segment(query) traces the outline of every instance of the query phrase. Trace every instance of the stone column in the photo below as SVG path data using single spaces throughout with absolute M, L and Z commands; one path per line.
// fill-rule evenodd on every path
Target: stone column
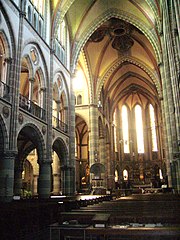
M 61 125 L 59 120 L 61 120 L 60 117 L 60 100 L 57 100 L 56 103 L 56 108 L 57 106 L 56 113 L 56 119 L 57 117 L 56 123 L 56 127 L 60 128 L 61 130 Z
M 55 153 L 54 155 L 52 167 L 53 177 L 53 194 L 55 195 L 59 195 L 60 191 L 60 168 L 59 159 L 57 155 Z
M 89 141 L 89 151 L 90 149 L 89 156 L 89 161 L 90 167 L 96 162 L 98 161 L 98 158 L 94 155 L 99 152 L 98 139 L 99 138 L 98 133 L 98 112 L 97 105 L 91 103 L 89 111 L 90 124 Z M 90 183 L 92 183 L 93 174 L 90 174 Z
M 68 107 L 64 107 L 64 121 L 66 124 L 68 117 Z
M 40 198 L 48 198 L 50 196 L 51 188 L 51 176 L 52 172 L 51 167 L 51 162 L 43 161 L 45 162 L 40 162 L 39 167 L 39 171 L 38 188 L 38 193 Z
M 64 195 L 73 195 L 72 189 L 73 190 L 74 190 L 73 186 L 71 185 L 75 183 L 74 180 L 75 175 L 75 171 L 74 167 L 68 166 L 62 166 L 61 168 L 62 180 L 61 187 L 63 196 Z
M 29 78 L 29 100 L 32 101 L 33 99 L 33 91 L 35 79 L 33 78 Z
M 172 164 L 175 152 L 178 152 L 178 140 L 180 136 L 179 126 L 180 124 L 179 112 L 180 106 L 180 95 L 178 83 L 179 82 L 178 78 L 179 78 L 177 69 L 178 65 L 176 61 L 176 49 L 173 42 L 173 31 L 171 25 L 172 25 L 171 18 L 172 13 L 171 12 L 172 5 L 165 0 L 162 5 L 163 11 L 163 34 L 161 38 L 162 42 L 163 56 L 164 61 L 163 64 L 163 69 L 161 65 L 161 68 L 163 92 L 164 118 L 166 126 L 167 154 L 167 166 L 168 174 L 169 186 L 174 186 L 172 187 L 177 188 L 177 180 L 172 177 L 177 175 L 172 171 L 175 171 Z
M 41 108 L 44 108 L 45 104 L 45 96 L 46 88 L 42 87 L 40 89 L 40 100 L 39 104 Z
M 19 108 L 19 96 L 20 76 L 20 70 L 22 53 L 23 39 L 23 35 L 24 21 L 26 14 L 26 13 L 21 11 L 19 14 L 19 26 L 17 46 L 16 51 L 16 55 L 12 56 L 13 58 L 13 60 L 11 66 L 9 77 L 9 85 L 11 86 L 10 91 L 10 100 L 12 104 L 11 110 L 11 114 L 10 131 L 10 144 L 9 142 L 10 147 L 8 148 L 15 150 L 16 150 L 17 146 L 17 127 Z
M 66 161 L 67 169 L 64 173 L 65 173 L 65 178 L 67 182 L 65 188 L 65 193 L 69 195 L 73 195 L 75 192 L 76 187 L 75 172 L 75 162 L 76 164 L 75 155 L 75 100 L 73 88 L 72 83 L 73 83 L 73 79 L 75 76 L 73 73 L 71 76 L 70 95 L 69 113 L 70 115 L 68 119 L 66 119 L 69 127 L 69 157 L 67 154 L 66 158 L 67 157 Z
M 6 79 L 5 80 L 6 84 L 10 85 L 9 84 L 9 79 L 10 71 L 10 67 L 12 63 L 12 58 L 8 57 L 10 58 L 5 58 L 4 60 L 6 64 L 6 75 L 5 73 Z
M 107 157 L 106 152 L 106 146 L 104 136 L 101 136 L 99 140 L 99 159 L 100 163 L 102 163 L 106 168 L 106 161 Z M 105 177 L 105 173 L 103 173 L 102 175 L 101 173 L 101 177 L 103 180 L 103 187 L 106 187 L 107 186 Z
M 38 175 L 34 174 L 33 177 L 33 193 L 34 197 L 36 195 L 38 195 Z
M 19 162 L 21 161 L 17 161 L 17 163 L 15 163 L 14 179 L 14 195 L 19 196 L 21 196 L 22 182 L 22 176 L 23 168 L 21 163 Z
M 98 150 L 98 137 L 99 139 L 98 134 L 98 113 L 97 106 L 92 104 L 91 103 L 89 113 L 90 123 L 90 127 L 89 140 L 90 148 L 89 146 L 90 152 L 90 156 L 89 154 L 90 160 L 90 167 L 93 163 L 94 165 L 95 159 L 95 152 L 98 152 L 99 148 Z
M 0 162 L 0 201 L 8 202 L 12 200 L 14 193 L 14 166 L 15 158 L 17 153 L 18 152 L 9 150 L 5 152 L 3 158 Z

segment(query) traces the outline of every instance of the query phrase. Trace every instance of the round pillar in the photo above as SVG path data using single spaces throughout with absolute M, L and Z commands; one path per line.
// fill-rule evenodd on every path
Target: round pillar
M 50 196 L 51 188 L 51 162 L 44 162 L 40 163 L 39 175 L 38 184 L 38 194 L 40 198 L 48 198 Z
M 17 152 L 15 151 L 6 151 L 1 161 L 0 162 L 0 201 L 8 202 L 12 200 L 14 193 L 14 163 Z

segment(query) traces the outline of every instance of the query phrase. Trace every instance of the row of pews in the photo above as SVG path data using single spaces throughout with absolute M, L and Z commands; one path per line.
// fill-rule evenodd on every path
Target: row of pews
M 58 221 L 50 225 L 50 240 L 77 240 L 81 239 L 86 240 L 86 239 L 99 240 L 103 239 L 110 240 L 136 240 L 134 239 L 143 240 L 180 240 L 180 214 L 179 197 L 171 194 L 146 194 L 144 195 L 139 194 L 118 198 L 114 198 L 111 196 L 79 196 L 79 198 L 59 202 Z

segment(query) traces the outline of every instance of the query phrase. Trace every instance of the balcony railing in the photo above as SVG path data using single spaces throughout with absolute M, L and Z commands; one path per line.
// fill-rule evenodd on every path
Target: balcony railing
M 0 82 L 0 97 L 9 101 L 9 94 L 10 90 L 8 85 L 1 81 Z
M 24 96 L 20 94 L 19 101 L 19 106 L 25 110 L 32 114 L 38 118 L 39 118 L 45 121 L 46 117 L 46 113 L 45 110 L 33 102 L 29 100 L 29 99 Z
M 54 127 L 64 132 L 65 133 L 69 132 L 68 131 L 68 127 L 67 124 L 66 124 L 57 118 L 53 116 L 52 119 L 52 123 L 53 127 Z

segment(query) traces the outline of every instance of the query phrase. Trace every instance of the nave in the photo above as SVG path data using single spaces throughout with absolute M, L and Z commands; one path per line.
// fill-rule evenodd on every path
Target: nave
M 143 240 L 147 239 L 160 240 L 179 240 L 180 228 L 180 214 L 179 195 L 168 193 L 166 194 L 135 194 L 127 196 L 101 195 L 78 195 L 75 197 L 66 197 L 52 198 L 47 201 L 41 201 L 34 199 L 23 201 L 15 201 L 9 207 L 8 204 L 1 204 L 1 213 L 0 224 L 2 229 L 1 234 L 2 240 L 18 239 L 19 240 L 58 240 L 67 239 L 65 240 L 78 239 L 125 239 L 131 240 L 138 239 Z M 103 215 L 108 216 L 106 227 L 99 226 L 95 227 L 93 219 L 98 216 L 103 219 Z M 84 238 L 84 228 L 86 233 L 86 238 Z M 61 235 L 58 234 L 60 229 Z

